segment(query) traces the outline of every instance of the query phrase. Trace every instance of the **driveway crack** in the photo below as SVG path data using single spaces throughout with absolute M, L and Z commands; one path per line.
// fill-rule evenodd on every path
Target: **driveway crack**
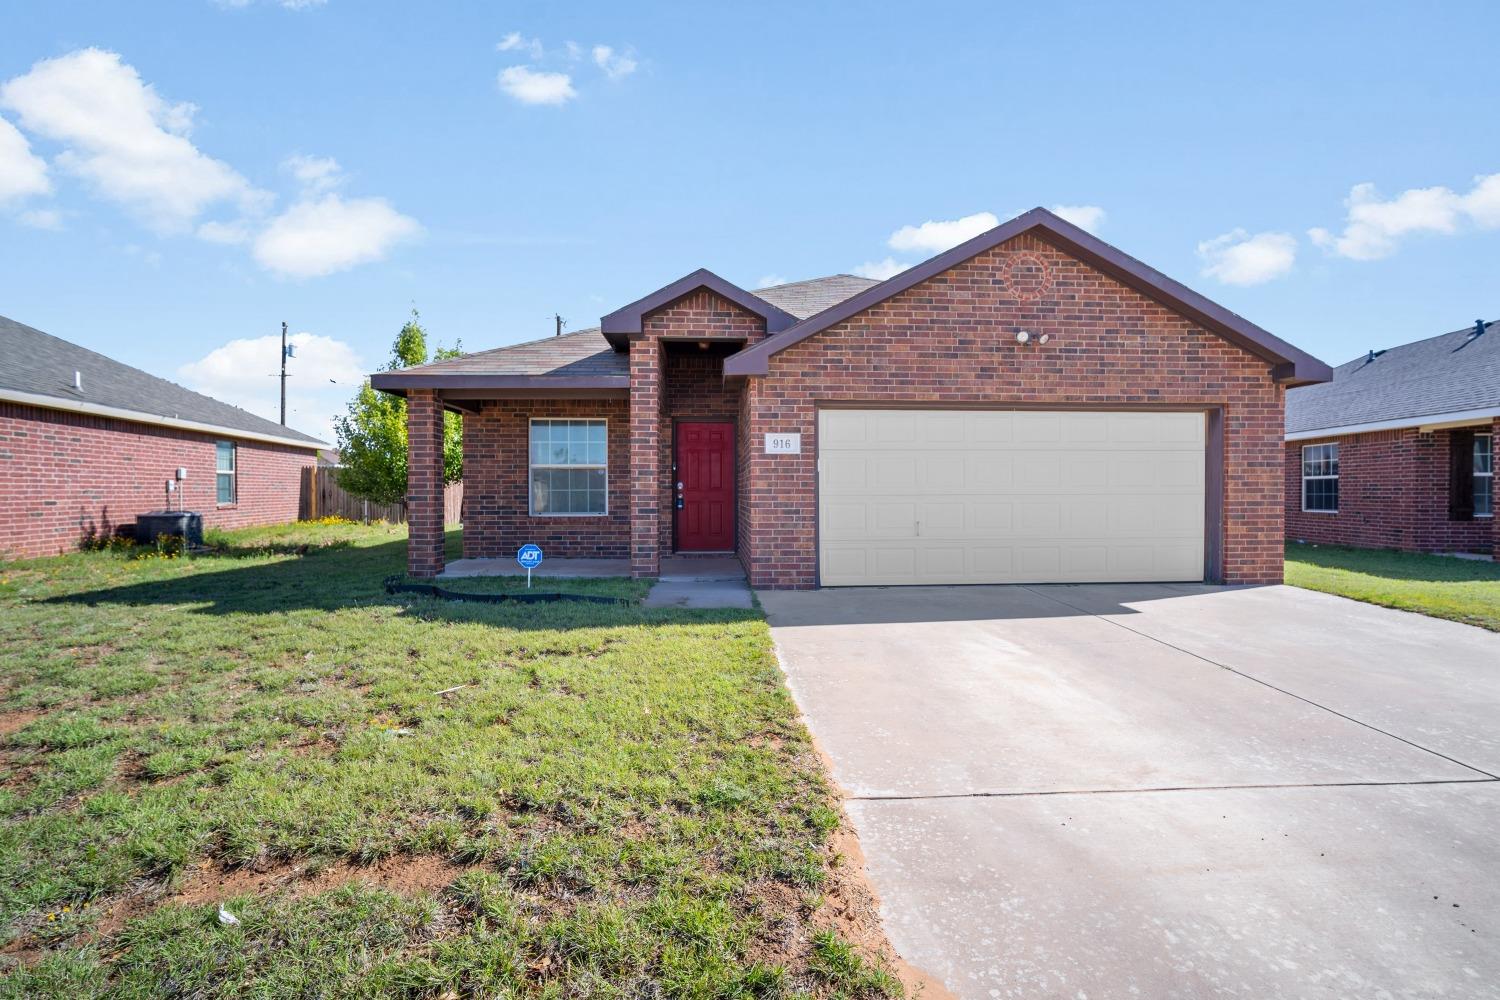
M 1124 623 L 1073 604 L 1051 594 L 1023 585 L 1017 585 L 1023 590 L 1104 622 L 1163 646 L 1180 652 L 1345 720 L 1484 776 L 1491 780 L 1500 780 L 1500 776 L 1420 744 L 1311 699 L 1261 679 L 1244 671 L 1197 652 L 1171 643 L 1131 627 Z M 1270 787 L 1297 787 L 1293 786 L 1265 786 Z
M 1076 796 L 1212 791 L 1361 787 L 1387 787 L 1466 784 L 1490 784 L 1500 780 L 1492 776 L 1475 778 L 1352 781 L 1334 782 L 1268 783 L 1173 786 L 1157 786 L 1134 788 L 1112 788 L 919 794 L 905 795 L 854 795 L 845 797 L 845 801 L 864 802 L 890 802 L 1000 798 L 1019 798 L 1061 796 Z

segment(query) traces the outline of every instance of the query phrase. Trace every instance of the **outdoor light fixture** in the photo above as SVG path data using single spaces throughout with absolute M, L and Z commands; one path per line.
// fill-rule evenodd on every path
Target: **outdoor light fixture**
M 1027 345 L 1031 339 L 1029 332 L 1023 330 L 1016 333 L 1016 342 L 1021 345 Z

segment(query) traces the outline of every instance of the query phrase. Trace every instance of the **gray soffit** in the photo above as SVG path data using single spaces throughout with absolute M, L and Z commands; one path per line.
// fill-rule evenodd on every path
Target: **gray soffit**
M 136 414 L 141 421 L 207 432 L 222 431 L 225 437 L 243 434 L 311 447 L 327 446 L 325 442 L 211 397 L 193 391 L 93 351 L 15 321 L 0 316 L 0 392 L 18 402 L 21 396 L 38 405 L 127 419 Z M 74 388 L 75 371 L 79 376 L 82 388 Z
M 1286 396 L 1285 425 L 1288 434 L 1500 408 L 1500 322 L 1490 322 L 1479 335 L 1474 325 L 1455 331 L 1360 357 L 1334 368 L 1331 381 L 1290 391 Z
M 1040 238 L 1272 364 L 1274 377 L 1288 386 L 1327 381 L 1332 372 L 1326 364 L 1045 209 L 1036 208 L 820 312 L 726 360 L 724 374 L 742 376 L 767 374 L 769 357 L 1019 235 L 1034 231 Z

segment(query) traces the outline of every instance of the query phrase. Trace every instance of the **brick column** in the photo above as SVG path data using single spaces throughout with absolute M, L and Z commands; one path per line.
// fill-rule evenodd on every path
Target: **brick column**
M 661 497 L 660 466 L 660 425 L 662 365 L 660 346 L 654 337 L 633 340 L 630 346 L 630 412 L 631 574 L 636 578 L 659 576 Z
M 443 410 L 435 390 L 409 390 L 407 405 L 408 461 L 407 515 L 409 532 L 408 551 L 408 572 L 414 577 L 431 578 L 443 571 L 444 562 Z

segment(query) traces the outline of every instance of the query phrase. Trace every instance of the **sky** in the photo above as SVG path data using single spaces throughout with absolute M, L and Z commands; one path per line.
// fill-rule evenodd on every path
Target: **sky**
M 280 323 L 289 323 L 298 355 L 289 362 L 289 424 L 332 441 L 331 423 L 415 307 L 433 343 L 479 350 L 551 335 L 555 312 L 574 330 L 700 266 L 748 288 L 841 272 L 885 277 L 1033 206 L 1045 206 L 1329 363 L 1500 316 L 1500 85 L 1484 45 L 1500 33 L 1500 5 L 1485 3 L 1036 4 L 405 3 L 374 0 L 183 0 L 138 4 L 16 0 L 0 9 L 0 314 L 275 419 Z

